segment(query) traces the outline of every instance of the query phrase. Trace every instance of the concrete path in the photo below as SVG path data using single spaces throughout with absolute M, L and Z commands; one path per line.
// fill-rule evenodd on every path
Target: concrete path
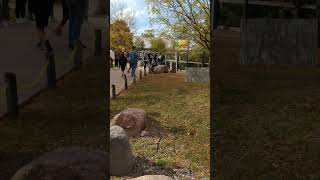
M 7 27 L 0 28 L 0 75 L 1 73 L 0 82 L 0 116 L 6 112 L 5 101 L 5 95 L 3 91 L 4 85 L 4 81 L 3 74 L 6 72 L 16 73 L 18 81 L 18 86 L 19 102 L 22 102 L 46 87 L 46 76 L 44 69 L 44 65 L 46 62 L 45 52 L 36 47 L 36 44 L 38 40 L 35 28 L 34 22 L 29 23 L 19 24 L 12 24 Z M 56 69 L 58 78 L 62 76 L 67 72 L 71 70 L 72 65 L 71 56 L 71 52 L 68 47 L 68 27 L 65 28 L 63 36 L 59 37 L 56 36 L 53 31 L 57 25 L 57 22 L 50 22 L 48 30 L 48 37 L 54 49 L 56 64 Z M 103 30 L 102 43 L 103 41 L 103 48 L 106 48 L 106 41 L 104 41 L 106 34 L 105 18 L 101 17 L 90 17 L 88 21 L 83 26 L 81 35 L 81 39 L 87 47 L 84 51 L 84 59 L 85 59 L 93 55 L 94 51 L 94 29 L 98 28 Z M 55 7 L 55 16 L 59 21 L 61 18 L 62 12 L 60 7 Z M 39 83 L 35 83 L 37 79 Z M 40 72 L 44 72 L 41 75 Z M 32 87 L 27 87 L 32 85 Z
M 118 94 L 125 89 L 125 82 L 123 77 L 121 77 L 121 73 L 122 74 L 120 69 L 110 69 L 110 97 L 112 97 L 112 85 L 114 84 L 116 87 L 116 94 Z M 142 77 L 144 77 L 144 71 L 143 67 L 138 67 L 136 70 L 136 81 L 137 83 L 140 79 L 140 71 L 142 71 Z M 133 79 L 131 76 L 131 72 L 129 73 L 127 72 L 128 68 L 127 68 L 125 72 L 128 82 L 128 86 L 132 85 L 133 83 Z M 149 72 L 149 71 L 148 67 L 147 70 L 147 76 Z

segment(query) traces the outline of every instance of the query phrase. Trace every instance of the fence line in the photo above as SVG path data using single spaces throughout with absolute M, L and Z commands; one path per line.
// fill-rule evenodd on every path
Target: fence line
M 16 84 L 14 89 L 17 91 L 19 89 L 25 90 L 35 88 L 47 73 L 48 88 L 51 89 L 51 88 L 55 88 L 56 78 L 55 63 L 54 54 L 52 54 L 51 49 L 52 51 L 51 46 L 49 42 L 48 41 L 47 53 L 47 57 L 46 55 L 47 60 L 46 62 L 41 68 L 35 79 L 29 83 L 26 83 L 16 80 L 15 84 Z M 77 45 L 71 53 L 68 58 L 67 61 L 63 61 L 68 65 L 73 63 L 73 67 L 71 69 L 75 70 L 81 68 L 83 61 L 83 52 L 81 46 L 82 46 L 80 42 L 78 42 Z M 4 97 L 6 96 L 8 100 L 8 96 L 12 95 L 12 93 L 7 91 L 8 87 L 7 82 L 5 87 L 0 87 L 0 97 Z M 102 47 L 97 44 L 102 41 L 100 40 L 102 39 L 98 40 L 96 38 L 95 48 L 95 52 L 99 51 L 100 52 Z M 4 115 L 8 114 L 9 118 L 13 115 L 9 112 L 10 107 Z M 94 33 L 99 34 L 100 29 L 96 29 Z M 101 33 L 100 36 L 94 36 L 97 38 L 101 38 Z M 19 95 L 15 94 L 16 98 L 18 99 Z M 95 56 L 100 55 L 102 55 L 98 53 L 98 54 L 95 53 Z M 2 115 L 1 114 L 0 118 L 4 116 Z M 14 72 L 12 74 L 15 76 Z M 7 103 L 7 107 L 8 109 L 8 105 Z

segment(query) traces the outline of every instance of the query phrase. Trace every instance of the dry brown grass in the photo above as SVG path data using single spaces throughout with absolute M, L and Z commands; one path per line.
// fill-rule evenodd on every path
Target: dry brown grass
M 138 166 L 132 174 L 124 178 L 140 176 L 146 174 L 166 174 L 172 177 L 177 176 L 184 179 L 209 177 L 209 84 L 197 83 L 185 83 L 183 74 L 173 74 L 150 75 L 140 81 L 134 86 L 126 92 L 122 93 L 117 99 L 111 101 L 111 111 L 112 117 L 118 112 L 127 108 L 141 108 L 146 110 L 149 118 L 147 129 L 151 134 L 149 137 L 135 139 L 130 142 L 135 156 L 138 161 L 137 166 Z M 158 143 L 161 136 L 162 138 L 159 144 L 159 150 L 157 153 L 157 141 Z

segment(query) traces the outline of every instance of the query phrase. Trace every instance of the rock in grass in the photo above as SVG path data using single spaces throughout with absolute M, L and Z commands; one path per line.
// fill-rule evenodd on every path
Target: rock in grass
M 122 111 L 115 116 L 112 120 L 111 125 L 117 125 L 123 128 L 127 133 L 130 138 L 133 137 L 140 137 L 142 130 L 144 130 L 146 127 L 147 116 L 145 111 L 142 109 L 133 108 L 129 108 L 123 111 Z
M 122 127 L 118 126 L 112 126 L 110 129 L 110 174 L 116 176 L 122 176 L 127 174 L 131 172 L 133 165 L 133 157 L 131 147 L 128 140 L 128 137 L 125 131 Z
M 130 180 L 175 180 L 172 178 L 167 176 L 161 175 L 145 175 L 147 176 L 143 176 L 132 179 Z
M 159 65 L 155 67 L 154 72 L 155 73 L 157 74 L 162 73 L 168 73 L 169 72 L 169 68 L 165 65 Z
M 145 131 L 142 131 L 140 136 L 143 137 L 145 137 L 149 135 L 149 132 L 144 130 Z
M 19 170 L 16 173 L 10 180 L 44 180 L 48 179 L 55 180 L 90 180 L 94 179 L 99 180 L 103 180 L 106 178 L 108 169 L 107 166 L 107 153 L 97 150 L 92 150 L 87 148 L 81 147 L 70 147 L 58 150 L 47 153 L 40 157 L 34 160 L 29 164 L 23 167 Z

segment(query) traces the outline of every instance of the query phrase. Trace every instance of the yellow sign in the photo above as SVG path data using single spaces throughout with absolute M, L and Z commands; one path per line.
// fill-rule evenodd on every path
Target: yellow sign
M 179 40 L 179 48 L 183 49 L 187 49 L 189 44 L 188 40 Z

